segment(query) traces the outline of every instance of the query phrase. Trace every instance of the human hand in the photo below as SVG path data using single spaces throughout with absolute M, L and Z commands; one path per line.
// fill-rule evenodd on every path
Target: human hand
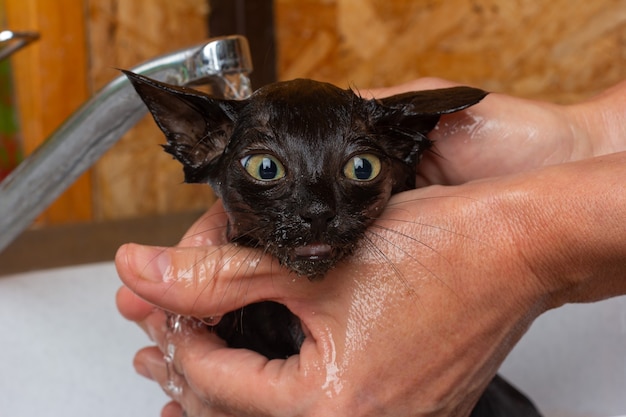
M 224 244 L 216 230 L 225 228 L 225 218 L 218 207 L 198 222 L 207 233 L 192 232 L 196 244 L 206 238 L 213 245 L 182 248 L 151 248 L 132 245 L 121 248 L 116 261 L 124 283 L 148 302 L 177 313 L 199 317 L 216 316 L 250 303 L 268 299 L 283 303 L 302 320 L 307 335 L 300 354 L 285 360 L 268 360 L 252 351 L 229 349 L 214 334 L 194 329 L 167 337 L 163 313 L 147 308 L 138 315 L 137 298 L 129 302 L 130 292 L 121 290 L 117 305 L 126 317 L 140 322 L 161 348 L 141 351 L 136 358 L 137 367 L 166 387 L 167 375 L 162 357 L 168 342 L 176 345 L 175 366 L 181 376 L 182 394 L 174 397 L 191 415 L 272 416 L 419 415 L 466 416 L 508 352 L 538 314 L 567 302 L 594 300 L 626 292 L 623 263 L 626 239 L 618 230 L 623 218 L 619 216 L 626 196 L 621 196 L 608 212 L 604 197 L 626 173 L 625 154 L 548 168 L 534 172 L 451 187 L 430 187 L 396 195 L 368 236 L 373 245 L 368 245 L 317 283 L 291 276 L 272 260 L 251 249 Z M 180 415 L 180 406 L 170 403 L 163 415 Z M 562 213 L 563 201 L 578 209 Z M 253 262 L 254 270 L 244 266 Z
M 537 168 L 611 153 L 626 149 L 625 141 L 615 140 L 623 134 L 626 117 L 622 110 L 626 105 L 626 82 L 584 102 L 567 106 L 491 93 L 478 104 L 463 111 L 442 116 L 438 126 L 428 135 L 435 143 L 434 152 L 426 153 L 420 165 L 418 176 L 418 187 L 433 184 L 454 185 L 481 178 L 511 174 Z M 398 86 L 361 92 L 366 97 L 383 97 L 409 91 L 451 87 L 459 84 L 437 78 L 421 78 Z
M 499 241 L 502 218 L 485 214 L 491 226 L 477 230 L 464 219 L 448 217 L 444 225 L 438 216 L 419 214 L 455 211 L 454 207 L 484 205 L 464 196 L 457 199 L 439 198 L 444 189 L 433 188 L 420 194 L 397 196 L 379 222 L 371 239 L 389 260 L 385 262 L 377 252 L 364 250 L 317 283 L 299 279 L 283 271 L 268 257 L 261 258 L 253 272 L 233 267 L 260 256 L 256 252 L 228 245 L 167 250 L 132 246 L 121 249 L 116 262 L 125 284 L 154 304 L 177 313 L 199 317 L 217 316 L 251 302 L 269 299 L 283 303 L 301 319 L 308 333 L 300 354 L 283 361 L 270 361 L 250 351 L 228 349 L 213 333 L 191 331 L 175 336 L 175 364 L 182 377 L 183 395 L 175 397 L 190 415 L 344 416 L 349 412 L 355 415 L 460 415 L 469 410 L 507 352 L 537 313 L 546 307 L 536 297 L 545 291 L 530 282 L 525 292 L 516 287 L 516 276 L 529 274 L 522 265 L 509 266 L 513 252 Z M 140 351 L 135 362 L 164 387 L 168 381 L 162 354 L 173 337 L 163 330 L 164 314 L 148 308 L 146 317 L 128 311 L 128 301 L 119 300 L 120 310 L 129 318 L 140 322 L 161 348 Z M 481 264 L 487 253 L 499 259 L 497 271 L 474 267 L 477 275 L 469 278 L 465 271 L 476 265 L 461 261 L 467 258 Z M 477 285 L 473 281 L 490 272 L 509 278 L 492 285 Z M 226 223 L 215 212 L 202 220 L 204 227 L 223 227 Z M 173 415 L 179 411 L 172 403 L 166 410 Z M 165 282 L 145 281 L 165 276 Z M 472 366 L 470 378 L 466 373 L 468 363 Z M 510 299 L 503 299 L 500 293 L 510 294 Z M 494 298 L 501 301 L 497 306 L 491 305 Z M 121 298 L 130 296 L 123 290 Z M 490 241 L 482 240 L 491 233 Z

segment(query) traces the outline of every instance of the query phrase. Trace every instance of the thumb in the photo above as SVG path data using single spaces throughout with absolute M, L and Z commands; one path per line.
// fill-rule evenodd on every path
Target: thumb
M 116 255 L 115 262 L 119 276 L 125 285 L 143 299 L 164 309 L 180 314 L 198 317 L 221 315 L 247 304 L 276 297 L 277 285 L 268 285 L 268 279 L 274 284 L 278 281 L 276 277 L 282 272 L 286 275 L 288 272 L 281 267 L 277 261 L 259 251 L 230 244 L 211 246 L 184 247 L 157 247 L 132 244 L 127 244 L 120 247 Z

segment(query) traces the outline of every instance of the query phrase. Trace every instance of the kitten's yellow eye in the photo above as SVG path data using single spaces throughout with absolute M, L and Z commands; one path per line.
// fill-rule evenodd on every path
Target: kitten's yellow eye
M 241 163 L 245 170 L 254 178 L 261 181 L 273 181 L 285 177 L 285 171 L 283 165 L 278 159 L 271 155 L 263 154 L 253 154 L 245 157 L 241 159 Z
M 359 181 L 368 181 L 372 180 L 378 176 L 381 170 L 381 162 L 379 158 L 372 154 L 363 154 L 352 157 L 344 167 L 344 175 L 349 179 Z

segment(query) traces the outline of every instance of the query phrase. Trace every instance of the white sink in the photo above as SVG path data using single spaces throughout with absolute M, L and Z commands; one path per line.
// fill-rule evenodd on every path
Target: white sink
M 58 416 L 77 417 L 128 417 L 159 416 L 167 397 L 156 384 L 135 374 L 132 364 L 133 355 L 139 348 L 151 344 L 137 326 L 121 317 L 115 308 L 115 293 L 120 285 L 113 263 L 97 264 L 0 277 L 0 335 L 2 358 L 0 365 L 0 415 L 10 417 Z
M 131 362 L 136 350 L 149 344 L 147 337 L 133 324 L 126 321 L 117 313 L 114 301 L 115 293 L 120 284 L 112 263 L 102 263 L 0 277 L 0 338 L 2 357 L 0 368 L 0 415 L 15 417 L 49 416 L 84 417 L 158 416 L 167 398 L 155 384 L 135 374 Z M 528 394 L 548 417 L 602 417 L 626 415 L 626 296 L 590 305 L 570 305 L 542 316 L 534 325 L 502 367 L 502 374 Z
M 501 373 L 529 395 L 547 417 L 596 417 L 617 416 L 626 417 L 626 295 L 592 304 L 570 304 L 549 312 L 538 318 L 501 367 Z

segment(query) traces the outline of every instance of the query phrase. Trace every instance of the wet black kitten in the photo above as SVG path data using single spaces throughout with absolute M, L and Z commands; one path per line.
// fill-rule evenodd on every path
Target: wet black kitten
M 416 167 L 422 154 L 431 144 L 426 135 L 437 123 L 441 114 L 462 110 L 482 100 L 487 93 L 478 89 L 463 87 L 407 93 L 377 100 L 363 99 L 350 90 L 342 90 L 330 84 L 301 79 L 269 85 L 258 90 L 248 99 L 239 101 L 216 98 L 194 90 L 167 85 L 132 73 L 126 73 L 168 140 L 164 148 L 183 164 L 186 182 L 209 183 L 222 200 L 229 218 L 228 239 L 245 245 L 262 248 L 298 274 L 319 280 L 338 262 L 352 253 L 367 228 L 383 210 L 391 195 L 415 187 Z M 232 347 L 252 349 L 270 358 L 283 358 L 298 353 L 303 337 L 299 320 L 280 304 L 264 302 L 250 305 L 224 316 L 214 329 Z M 472 415 L 483 417 L 501 415 L 526 417 L 538 415 L 527 402 L 523 403 L 530 411 L 512 413 L 503 407 L 514 405 L 509 385 L 497 377 L 483 398 Z M 493 402 L 502 399 L 502 405 Z
M 243 244 L 262 247 L 298 274 L 313 278 L 322 276 L 341 259 L 350 254 L 368 226 L 380 213 L 392 194 L 415 187 L 416 166 L 420 156 L 431 144 L 426 135 L 436 124 L 441 114 L 460 110 L 478 102 L 487 94 L 483 91 L 466 87 L 405 94 L 381 100 L 364 100 L 348 90 L 342 90 L 329 84 L 302 79 L 266 86 L 243 101 L 216 99 L 193 90 L 169 86 L 129 74 L 137 90 L 149 108 L 169 143 L 164 148 L 183 164 L 186 182 L 209 183 L 222 200 L 229 217 L 228 237 Z

